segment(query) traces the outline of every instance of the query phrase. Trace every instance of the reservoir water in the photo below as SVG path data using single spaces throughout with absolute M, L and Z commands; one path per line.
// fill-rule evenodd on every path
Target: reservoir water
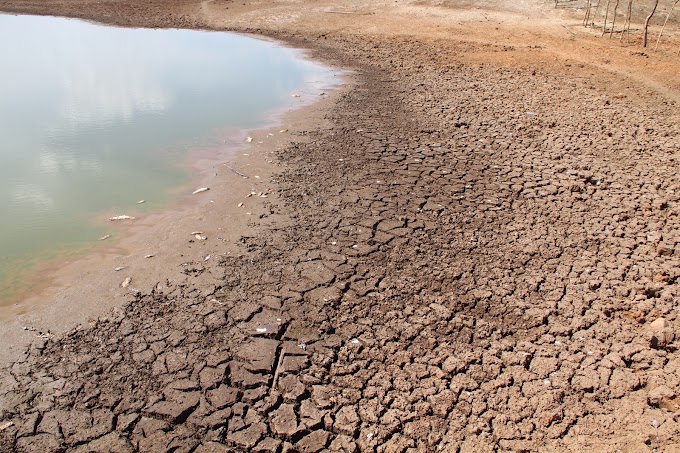
M 159 209 L 173 202 L 173 189 L 189 183 L 191 175 L 187 161 L 192 150 L 213 147 L 223 142 L 227 133 L 265 126 L 274 112 L 290 108 L 301 101 L 292 95 L 312 86 L 327 86 L 333 77 L 329 69 L 302 58 L 298 52 L 267 41 L 231 34 L 199 31 L 132 29 L 106 27 L 63 18 L 0 15 L 0 252 L 0 305 L 12 303 L 18 295 L 41 285 L 36 269 L 42 264 L 96 247 L 98 238 L 109 234 L 107 216 Z

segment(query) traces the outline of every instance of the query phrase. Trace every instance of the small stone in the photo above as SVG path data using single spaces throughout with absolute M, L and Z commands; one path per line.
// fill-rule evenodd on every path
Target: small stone
M 674 398 L 675 396 L 675 392 L 665 385 L 660 386 L 655 388 L 649 392 L 648 397 L 648 402 L 651 406 L 658 407 L 662 405 L 665 402 Z
M 675 335 L 668 322 L 663 318 L 659 318 L 648 325 L 648 338 L 650 346 L 655 349 L 663 349 L 673 342 Z

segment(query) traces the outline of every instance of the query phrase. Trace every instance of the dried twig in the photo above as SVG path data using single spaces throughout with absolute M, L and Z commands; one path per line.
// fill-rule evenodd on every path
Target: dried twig
M 370 15 L 374 14 L 371 12 L 367 12 L 349 11 L 339 11 L 332 10 L 328 11 L 324 11 L 327 13 L 340 14 L 349 14 L 366 15 Z
M 249 178 L 249 176 L 240 172 L 231 166 L 227 164 L 224 164 L 227 168 L 236 174 L 244 178 Z

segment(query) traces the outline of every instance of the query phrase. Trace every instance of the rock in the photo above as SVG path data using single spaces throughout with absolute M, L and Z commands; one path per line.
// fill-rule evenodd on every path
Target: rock
M 662 330 L 668 327 L 668 323 L 665 318 L 660 317 L 655 320 L 649 324 L 649 329 L 657 331 Z
M 674 341 L 675 335 L 671 327 L 665 318 L 659 318 L 648 325 L 648 338 L 650 346 L 655 349 L 664 349 Z
M 675 392 L 668 387 L 664 385 L 652 389 L 648 395 L 648 402 L 651 406 L 658 407 L 664 403 L 676 397 Z

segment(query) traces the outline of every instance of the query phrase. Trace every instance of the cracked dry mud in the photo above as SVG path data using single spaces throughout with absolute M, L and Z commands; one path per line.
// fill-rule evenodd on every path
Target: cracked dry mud
M 677 319 L 680 189 L 676 175 L 679 126 L 674 106 L 663 102 L 637 103 L 612 95 L 585 79 L 495 65 L 456 63 L 456 45 L 406 37 L 371 43 L 345 35 L 323 42 L 281 35 L 357 72 L 355 85 L 328 114 L 329 126 L 280 152 L 279 199 L 269 211 L 291 218 L 290 226 L 261 227 L 243 241 L 243 255 L 192 268 L 195 282 L 185 287 L 159 286 L 95 325 L 34 345 L 28 358 L 3 375 L 7 407 L 0 422 L 0 451 L 174 451 L 178 452 L 287 451 L 476 451 L 511 450 L 675 451 L 680 449 L 677 394 L 680 388 Z

